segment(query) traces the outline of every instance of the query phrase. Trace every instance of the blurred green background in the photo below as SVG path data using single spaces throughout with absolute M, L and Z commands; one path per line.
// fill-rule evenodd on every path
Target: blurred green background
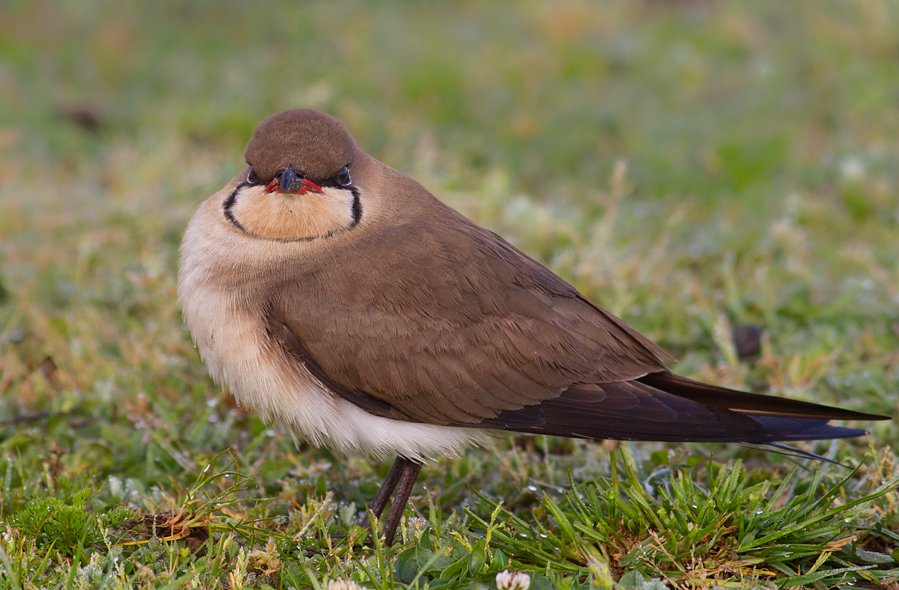
M 69 477 L 89 472 L 149 482 L 193 477 L 205 459 L 232 444 L 272 467 L 259 477 L 269 483 L 308 459 L 293 455 L 289 437 L 269 432 L 209 380 L 183 326 L 175 297 L 179 238 L 195 207 L 243 168 L 243 149 L 257 121 L 281 109 L 313 106 L 342 118 L 366 152 L 423 182 L 435 195 L 511 241 L 681 358 L 676 371 L 714 382 L 889 414 L 896 410 L 899 380 L 899 4 L 888 0 L 816 0 L 733 2 L 702 0 L 462 2 L 337 0 L 330 2 L 5 0 L 0 7 L 0 450 L 20 467 L 6 481 L 23 486 L 42 474 L 46 449 L 56 449 Z M 839 452 L 859 453 L 898 441 L 891 423 L 877 423 L 870 439 L 840 443 Z M 741 361 L 730 337 L 743 324 L 762 329 L 760 352 Z M 0 517 L 29 496 L 23 492 L 0 502 Z

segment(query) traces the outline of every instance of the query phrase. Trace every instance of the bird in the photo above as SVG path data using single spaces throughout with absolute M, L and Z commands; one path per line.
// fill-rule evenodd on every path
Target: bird
M 757 444 L 861 436 L 865 430 L 829 425 L 828 420 L 880 420 L 886 417 L 772 396 L 733 390 L 679 376 L 668 367 L 675 357 L 495 233 L 481 227 L 436 198 L 418 182 L 364 153 L 341 120 L 312 109 L 290 109 L 265 118 L 252 133 L 245 152 L 246 167 L 199 206 L 184 232 L 177 289 L 184 320 L 213 380 L 226 386 L 239 402 L 298 438 L 339 453 L 377 459 L 396 458 L 369 509 L 377 520 L 394 497 L 382 531 L 385 544 L 391 544 L 423 462 L 451 456 L 502 431 L 599 440 L 727 442 Z

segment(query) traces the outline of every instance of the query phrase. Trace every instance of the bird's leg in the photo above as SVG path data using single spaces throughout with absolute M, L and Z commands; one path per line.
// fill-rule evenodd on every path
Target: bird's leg
M 384 527 L 385 544 L 388 546 L 392 545 L 396 531 L 401 519 L 403 512 L 408 500 L 421 468 L 422 464 L 413 460 L 403 459 L 404 463 L 402 470 L 402 475 L 398 490 L 391 506 L 387 521 Z
M 405 506 L 407 502 L 422 465 L 420 463 L 400 456 L 395 460 L 370 508 L 376 518 L 380 517 L 387 503 L 399 484 L 399 489 L 394 499 L 384 528 L 385 542 L 389 547 L 392 543 Z M 372 532 L 370 522 L 364 526 Z
M 391 467 L 384 481 L 370 507 L 376 518 L 380 517 L 386 505 L 394 491 L 398 483 L 408 461 L 405 457 L 398 456 Z

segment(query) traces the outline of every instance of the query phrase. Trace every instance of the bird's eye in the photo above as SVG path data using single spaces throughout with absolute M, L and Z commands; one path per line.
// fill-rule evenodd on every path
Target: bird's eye
M 254 185 L 258 185 L 262 184 L 262 182 L 257 175 L 255 171 L 255 168 L 251 166 L 246 179 L 247 183 Z
M 349 171 L 347 166 L 345 166 L 337 173 L 337 179 L 338 183 L 342 186 L 348 186 L 351 182 Z

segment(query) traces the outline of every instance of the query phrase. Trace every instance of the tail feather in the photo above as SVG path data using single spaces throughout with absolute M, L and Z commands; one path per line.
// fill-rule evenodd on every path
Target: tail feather
M 772 452 L 784 456 L 822 462 L 846 468 L 850 468 L 850 466 L 821 455 L 776 442 L 770 443 L 762 443 L 758 444 L 750 443 L 737 443 L 741 446 L 752 448 L 768 452 Z
M 632 381 L 600 384 L 580 384 L 567 389 L 559 397 L 514 411 L 506 411 L 476 426 L 519 432 L 594 439 L 636 440 L 682 442 L 725 442 L 767 444 L 778 442 L 856 437 L 866 434 L 865 430 L 828 425 L 830 419 L 879 420 L 890 418 L 805 402 L 732 390 L 694 381 L 668 373 L 654 373 Z

